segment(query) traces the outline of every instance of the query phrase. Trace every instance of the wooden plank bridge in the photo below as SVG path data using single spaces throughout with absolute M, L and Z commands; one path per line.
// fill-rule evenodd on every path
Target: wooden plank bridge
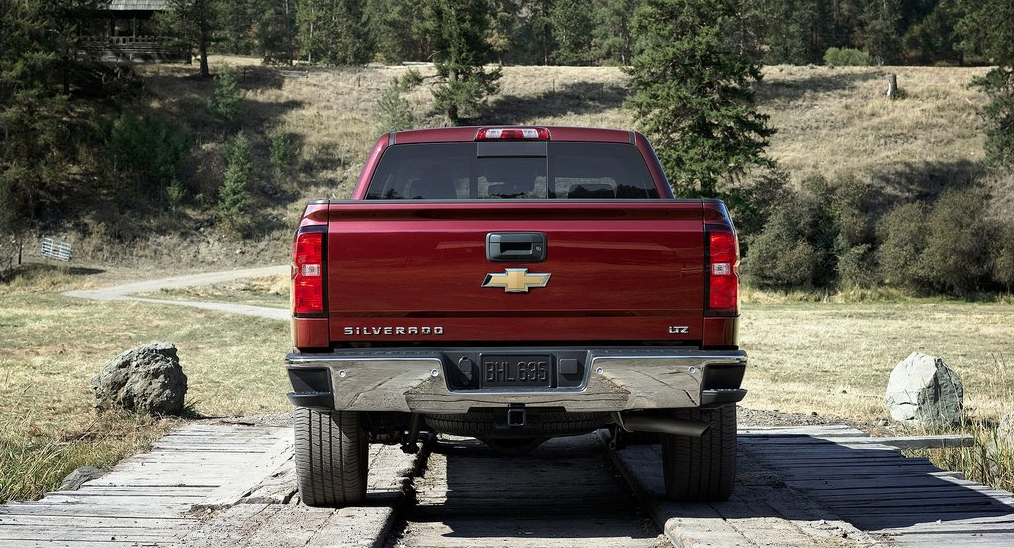
M 739 437 L 739 474 L 735 493 L 729 502 L 703 505 L 678 504 L 663 500 L 660 446 L 634 446 L 614 452 L 614 459 L 676 547 L 770 546 L 782 548 L 821 546 L 893 546 L 918 548 L 961 547 L 1014 547 L 1014 495 L 960 478 L 960 474 L 940 470 L 924 458 L 904 458 L 896 446 L 886 445 L 860 431 L 844 425 L 740 429 Z M 905 438 L 892 441 L 905 446 Z
M 0 506 L 0 548 L 66 547 L 70 548 L 296 546 L 382 546 L 400 508 L 410 500 L 404 494 L 411 477 L 419 475 L 418 460 L 394 447 L 371 446 L 370 494 L 364 507 L 333 510 L 308 508 L 299 503 L 294 484 L 291 428 L 194 422 L 158 441 L 150 452 L 124 460 L 113 471 L 75 491 L 50 493 L 40 501 Z M 680 547 L 732 546 L 793 548 L 819 546 L 1014 547 L 1014 496 L 940 471 L 923 458 L 903 458 L 896 449 L 844 426 L 743 429 L 740 434 L 740 475 L 733 500 L 718 504 L 677 504 L 661 498 L 660 446 L 633 446 L 610 453 L 615 463 L 673 544 Z M 579 467 L 564 467 L 574 478 L 560 478 L 561 485 L 586 479 Z

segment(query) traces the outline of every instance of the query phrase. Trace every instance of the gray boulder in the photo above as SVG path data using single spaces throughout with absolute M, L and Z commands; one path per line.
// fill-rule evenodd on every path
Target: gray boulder
M 959 377 L 941 358 L 915 352 L 898 364 L 891 373 L 886 393 L 886 398 L 893 419 L 907 424 L 923 426 L 952 425 L 960 423 L 963 409 L 963 386 Z
M 121 409 L 159 415 L 178 415 L 183 411 L 187 385 L 187 378 L 180 365 L 175 345 L 171 343 L 156 343 L 127 350 L 106 364 L 92 380 L 92 387 L 94 391 L 94 405 L 98 410 Z
M 94 467 L 86 466 L 78 468 L 65 477 L 59 489 L 61 491 L 71 491 L 78 490 L 84 483 L 101 477 L 104 473 L 101 469 Z

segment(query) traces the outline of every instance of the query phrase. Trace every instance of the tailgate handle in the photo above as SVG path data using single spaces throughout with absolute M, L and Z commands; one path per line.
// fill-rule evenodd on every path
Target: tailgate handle
M 502 232 L 498 233 L 488 233 L 486 237 L 486 259 L 491 262 L 542 262 L 546 261 L 547 239 L 545 233 L 537 232 Z

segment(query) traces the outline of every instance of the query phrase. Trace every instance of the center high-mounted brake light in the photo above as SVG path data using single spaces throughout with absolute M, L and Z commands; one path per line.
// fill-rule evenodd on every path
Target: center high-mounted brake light
M 737 238 L 735 232 L 729 229 L 712 229 L 707 232 L 709 261 L 708 270 L 708 313 L 715 315 L 734 315 L 738 313 L 739 265 L 739 250 Z
M 545 128 L 481 128 L 477 134 L 475 139 L 478 141 L 501 140 L 549 140 L 549 131 Z
M 293 254 L 294 260 L 292 272 L 293 292 L 293 312 L 297 315 L 305 315 L 320 314 L 324 312 L 324 233 L 319 231 L 302 231 L 297 234 L 294 244 Z

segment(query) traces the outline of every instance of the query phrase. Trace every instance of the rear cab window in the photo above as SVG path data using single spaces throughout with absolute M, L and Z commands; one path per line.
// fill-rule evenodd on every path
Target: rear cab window
M 623 143 L 524 141 L 506 142 L 454 142 L 392 145 L 385 151 L 369 184 L 366 199 L 377 200 L 408 199 L 442 200 L 539 199 L 659 199 L 655 184 L 639 151 L 635 146 Z

